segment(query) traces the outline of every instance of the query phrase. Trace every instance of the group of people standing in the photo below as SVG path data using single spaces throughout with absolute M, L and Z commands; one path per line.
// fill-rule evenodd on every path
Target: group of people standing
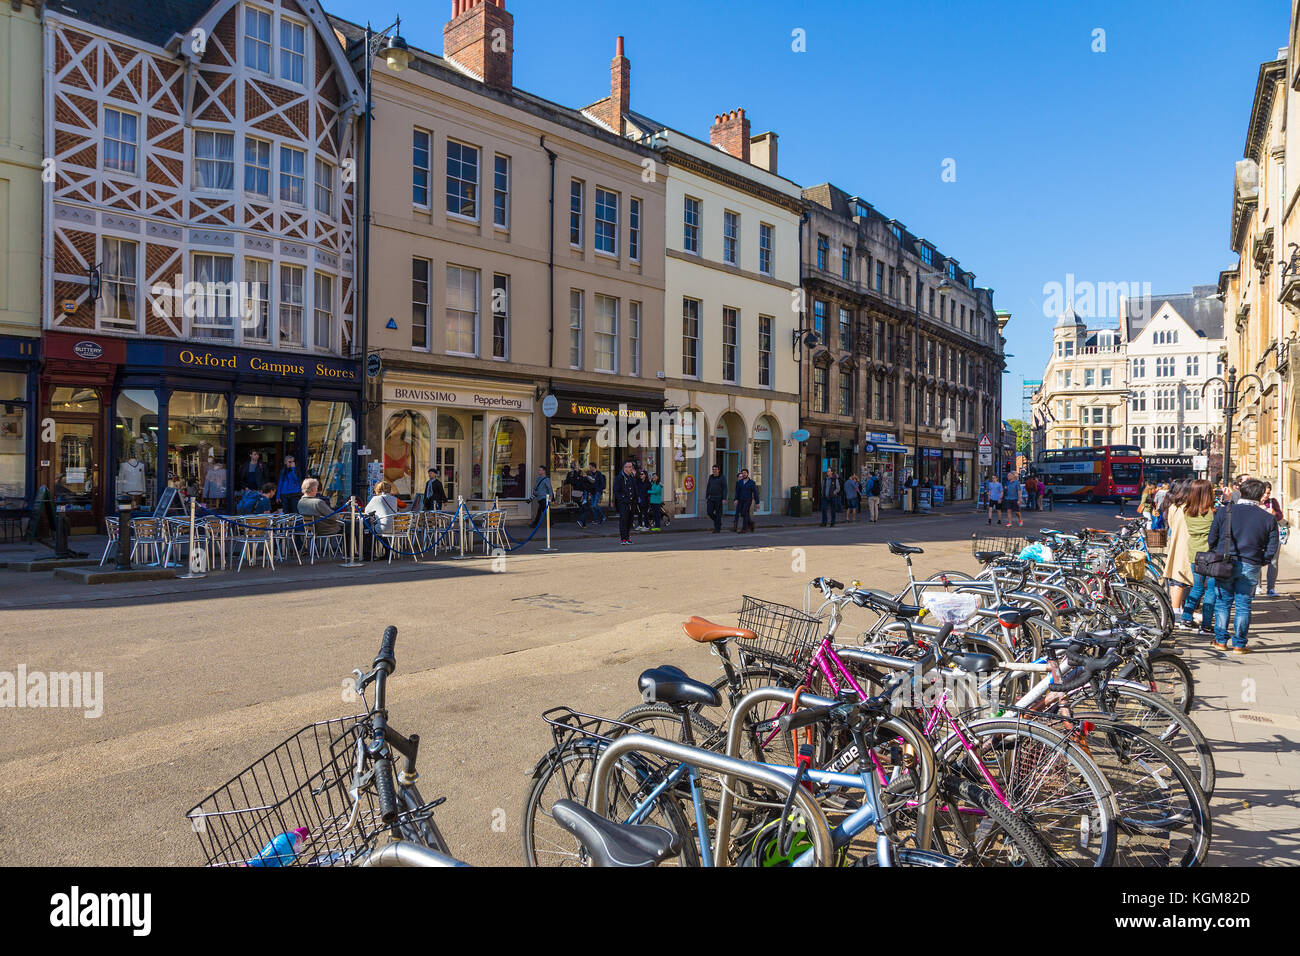
M 296 458 L 292 455 L 286 456 L 278 476 L 273 479 L 268 465 L 262 462 L 260 452 L 252 450 L 247 461 L 240 467 L 236 475 L 238 496 L 236 500 L 236 512 L 240 514 L 256 514 L 269 513 L 277 508 L 290 513 L 297 513 L 299 500 L 303 497 L 302 486 L 304 481 L 296 467 Z M 308 476 L 317 479 L 319 486 L 319 476 Z
M 1167 530 L 1166 585 L 1181 628 L 1211 635 L 1215 648 L 1247 654 L 1253 600 L 1258 590 L 1276 597 L 1277 562 L 1283 517 L 1279 503 L 1273 497 L 1271 484 L 1242 474 L 1230 487 L 1222 483 L 1217 489 L 1206 479 L 1180 479 L 1161 484 L 1147 483 L 1138 509 L 1154 530 Z M 1194 617 L 1198 604 L 1202 612 L 1199 625 Z
M 1020 528 L 1024 526 L 1023 509 L 1040 510 L 1046 485 L 1034 475 L 1022 481 L 1018 472 L 1009 472 L 1002 481 L 996 473 L 986 479 L 984 491 L 987 507 L 987 523 L 992 526 L 995 516 L 998 526 L 1004 523 L 1010 528 L 1017 521 Z
M 873 524 L 879 520 L 880 500 L 883 482 L 877 469 L 859 474 L 850 472 L 842 481 L 833 465 L 824 471 L 820 489 L 821 511 L 821 526 L 835 525 L 838 511 L 844 509 L 846 522 L 855 522 L 859 519 L 863 500 L 866 500 L 869 519 Z

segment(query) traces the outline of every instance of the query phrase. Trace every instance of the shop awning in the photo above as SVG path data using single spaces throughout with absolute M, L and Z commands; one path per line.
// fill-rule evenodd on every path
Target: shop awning
M 908 454 L 909 449 L 905 446 L 897 443 L 889 442 L 869 442 L 875 452 Z

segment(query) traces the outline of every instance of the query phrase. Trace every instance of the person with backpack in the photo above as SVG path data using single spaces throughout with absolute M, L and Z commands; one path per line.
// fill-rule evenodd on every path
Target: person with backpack
M 1265 491 L 1263 482 L 1249 478 L 1241 485 L 1239 502 L 1221 507 L 1215 515 L 1208 537 L 1208 547 L 1211 558 L 1223 557 L 1226 561 L 1214 563 L 1224 574 L 1216 575 L 1214 646 L 1222 651 L 1228 649 L 1230 620 L 1232 625 L 1232 650 L 1239 654 L 1247 653 L 1252 600 L 1260 579 L 1261 569 L 1271 563 L 1277 553 L 1279 542 L 1278 524 L 1272 513 L 1258 505 Z
M 828 467 L 824 474 L 821 489 L 821 526 L 826 528 L 828 512 L 830 520 L 830 526 L 834 527 L 836 523 L 836 515 L 842 490 L 842 485 L 838 475 L 833 467 Z
M 756 500 L 758 492 L 756 484 L 751 478 L 748 469 L 741 469 L 736 485 L 734 502 L 736 510 L 733 522 L 733 532 L 744 533 L 754 531 L 754 523 L 751 516 L 751 510 Z
M 853 522 L 857 520 L 861 496 L 861 487 L 856 475 L 850 474 L 844 483 L 844 491 L 846 511 L 846 522 Z
M 882 481 L 877 470 L 873 469 L 866 481 L 864 491 L 867 502 L 870 522 L 876 523 L 879 517 L 880 499 L 882 488 Z
M 727 491 L 726 481 L 722 475 L 720 466 L 715 464 L 712 469 L 705 488 L 706 509 L 707 515 L 713 522 L 713 534 L 720 533 L 723 505 Z
M 266 481 L 261 487 L 260 491 L 245 489 L 237 505 L 237 513 L 241 515 L 247 515 L 270 514 L 273 509 L 273 500 L 276 494 L 276 484 Z

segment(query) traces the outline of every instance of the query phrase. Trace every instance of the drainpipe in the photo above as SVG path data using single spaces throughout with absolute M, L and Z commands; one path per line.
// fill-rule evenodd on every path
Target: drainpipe
M 554 301 L 555 283 L 555 177 L 557 154 L 546 147 L 544 134 L 540 139 L 540 146 L 547 154 L 550 163 L 548 253 L 549 311 L 548 336 L 549 340 L 548 367 L 554 368 L 554 353 L 555 305 Z

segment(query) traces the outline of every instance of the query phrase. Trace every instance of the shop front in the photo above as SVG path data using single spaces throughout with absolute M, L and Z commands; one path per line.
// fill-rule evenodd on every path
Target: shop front
M 861 473 L 864 477 L 874 472 L 881 478 L 881 506 L 887 508 L 899 507 L 901 503 L 901 479 L 908 448 L 898 442 L 895 433 L 879 433 L 869 432 L 865 436 L 861 446 Z
M 319 477 L 323 493 L 337 504 L 353 492 L 355 419 L 360 383 L 359 363 L 327 357 L 145 341 L 141 342 L 47 333 L 41 389 L 42 416 L 53 421 L 54 441 L 49 458 L 41 461 L 58 499 L 63 498 L 73 530 L 101 530 L 103 515 L 124 495 L 141 510 L 153 510 L 167 487 L 176 487 L 213 510 L 230 511 L 242 488 L 278 479 L 290 458 L 298 478 Z M 247 468 L 256 452 L 259 469 Z
M 39 362 L 41 340 L 35 337 L 0 336 L 0 509 L 18 509 L 24 507 L 36 490 L 37 433 L 33 411 L 38 402 Z
M 375 463 L 405 501 L 423 492 L 429 468 L 435 468 L 450 502 L 463 498 L 471 504 L 496 500 L 516 514 L 525 514 L 533 483 L 534 385 L 514 382 L 444 378 L 391 372 L 384 377 L 382 416 L 382 457 Z
M 572 467 L 584 470 L 593 462 L 606 477 L 607 488 L 611 487 L 615 474 L 628 459 L 653 474 L 658 472 L 662 478 L 670 456 L 676 473 L 678 448 L 682 450 L 684 464 L 691 464 L 687 441 L 694 442 L 698 436 L 678 432 L 681 444 L 675 444 L 670 419 L 664 413 L 664 395 L 644 392 L 601 391 L 579 392 L 570 389 L 554 391 L 557 402 L 556 413 L 547 420 L 548 474 L 560 501 L 568 500 L 572 490 L 562 485 Z M 697 499 L 700 488 L 697 475 L 688 483 L 683 475 L 683 485 L 690 483 Z M 610 501 L 608 489 L 604 501 Z
M 704 493 L 710 473 L 710 461 L 705 453 L 707 436 L 705 419 L 698 409 L 688 408 L 679 410 L 667 420 L 661 431 L 661 445 L 666 459 L 671 459 L 671 475 L 660 474 L 665 486 L 665 508 L 671 508 L 670 514 L 689 517 L 705 515 Z M 665 462 L 663 467 L 668 468 L 670 463 Z

